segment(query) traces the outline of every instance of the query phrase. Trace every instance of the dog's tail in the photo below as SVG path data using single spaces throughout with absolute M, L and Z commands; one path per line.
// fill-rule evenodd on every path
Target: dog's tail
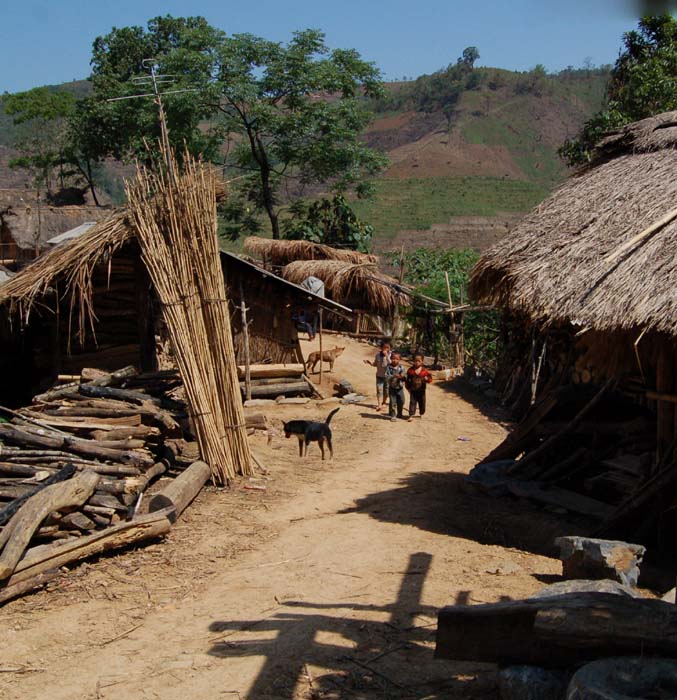
M 332 418 L 340 409 L 340 407 L 339 407 L 330 412 L 330 413 L 324 422 L 328 425 L 330 422 Z

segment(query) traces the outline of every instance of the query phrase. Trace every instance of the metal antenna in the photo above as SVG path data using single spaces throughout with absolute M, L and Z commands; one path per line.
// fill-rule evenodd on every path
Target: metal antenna
M 107 99 L 106 102 L 111 102 L 148 97 L 153 97 L 158 110 L 161 134 L 161 141 L 168 170 L 172 179 L 175 180 L 175 175 L 171 157 L 169 134 L 162 96 L 196 91 L 198 88 L 189 88 L 173 90 L 160 91 L 162 85 L 170 84 L 176 76 L 168 74 L 157 74 L 157 62 L 155 58 L 142 59 L 142 65 L 149 70 L 149 75 L 133 77 L 132 82 L 139 85 L 152 85 L 152 92 Z

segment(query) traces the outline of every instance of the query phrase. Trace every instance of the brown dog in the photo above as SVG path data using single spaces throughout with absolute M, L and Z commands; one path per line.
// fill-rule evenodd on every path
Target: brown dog
M 330 366 L 330 371 L 333 371 L 334 362 L 339 355 L 344 351 L 345 347 L 334 347 L 334 348 L 322 351 L 321 356 L 319 351 L 311 352 L 308 357 L 306 364 L 306 367 L 309 372 L 313 372 L 318 362 L 329 362 Z

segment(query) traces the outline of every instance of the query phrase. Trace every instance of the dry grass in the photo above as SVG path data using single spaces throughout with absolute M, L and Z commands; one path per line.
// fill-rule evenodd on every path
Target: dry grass
M 362 253 L 356 251 L 339 249 L 328 246 L 307 241 L 283 240 L 276 240 L 250 236 L 244 241 L 244 248 L 247 253 L 259 257 L 264 263 L 280 267 L 299 260 L 334 260 L 357 264 L 378 262 L 378 256 Z
M 229 309 L 218 246 L 216 202 L 216 180 L 212 171 L 186 154 L 180 173 L 172 153 L 165 153 L 170 168 L 157 167 L 153 170 L 139 169 L 135 180 L 126 186 L 130 214 L 141 248 L 143 260 L 162 306 L 163 315 L 186 392 L 201 455 L 209 463 L 215 483 L 224 484 L 238 473 L 245 475 L 252 473 L 251 457 L 248 444 L 230 323 Z
M 374 263 L 358 264 L 335 260 L 301 260 L 286 265 L 282 271 L 282 276 L 289 281 L 300 284 L 309 276 L 314 276 L 323 281 L 326 289 L 333 300 L 345 305 L 363 310 L 370 310 L 380 315 L 388 316 L 393 314 L 398 306 L 410 303 L 409 295 L 397 290 L 393 285 L 398 285 L 396 280 L 379 271 Z
M 538 322 L 572 322 L 600 330 L 645 328 L 677 334 L 677 295 L 674 290 L 677 276 L 677 221 L 670 222 L 612 262 L 604 259 L 646 228 L 658 221 L 677 205 L 677 111 L 629 126 L 605 140 L 598 155 L 598 165 L 573 177 L 525 218 L 512 233 L 483 256 L 471 274 L 470 292 L 477 301 L 502 306 L 525 313 Z

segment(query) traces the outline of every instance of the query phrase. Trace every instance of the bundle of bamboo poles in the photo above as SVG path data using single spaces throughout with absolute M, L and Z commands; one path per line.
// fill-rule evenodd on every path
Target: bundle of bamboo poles
M 186 154 L 180 172 L 173 153 L 167 152 L 167 167 L 158 167 L 153 170 L 140 167 L 134 180 L 126 185 L 131 217 L 136 228 L 144 261 L 160 301 L 175 356 L 184 384 L 202 457 L 210 465 L 215 483 L 224 484 L 237 474 L 252 474 L 252 468 L 233 346 L 225 287 L 219 258 L 216 209 L 216 178 L 210 169 Z

